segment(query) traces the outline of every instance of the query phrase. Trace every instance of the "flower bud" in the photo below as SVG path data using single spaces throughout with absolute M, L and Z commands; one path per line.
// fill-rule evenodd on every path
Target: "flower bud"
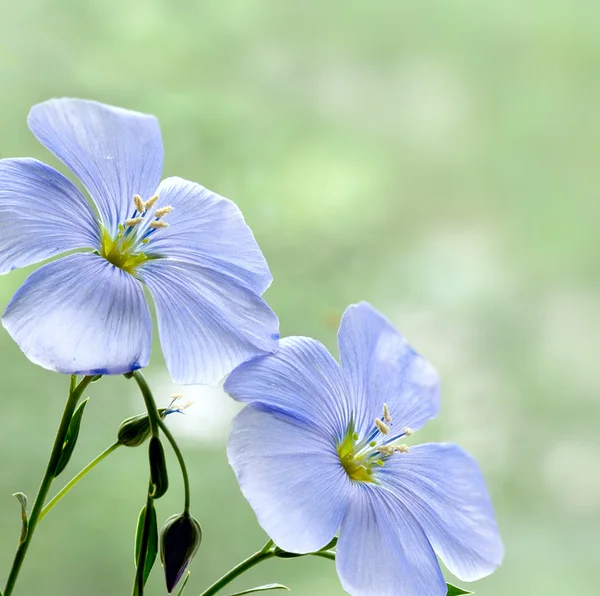
M 167 589 L 170 594 L 177 584 L 193 558 L 199 547 L 202 539 L 202 532 L 199 523 L 186 512 L 169 518 L 165 523 L 161 531 L 160 544 L 160 551 L 161 559 L 164 569 Z
M 150 441 L 149 448 L 149 458 L 151 486 L 149 492 L 150 497 L 156 500 L 160 498 L 167 492 L 169 484 L 166 461 L 163 447 L 159 437 L 153 436 Z
M 151 435 L 151 428 L 149 418 L 147 414 L 141 414 L 136 416 L 129 418 L 122 422 L 118 430 L 118 440 L 119 444 L 130 447 L 137 447 L 144 443 Z M 168 412 L 167 408 L 160 408 L 159 413 L 163 420 Z

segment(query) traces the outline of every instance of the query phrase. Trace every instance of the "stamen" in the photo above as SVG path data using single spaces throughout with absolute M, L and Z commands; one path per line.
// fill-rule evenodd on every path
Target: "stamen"
M 166 215 L 172 211 L 174 207 L 170 206 L 166 206 L 156 210 L 154 214 L 156 218 L 160 218 Z
M 404 427 L 403 430 L 403 431 L 406 436 L 410 436 L 413 434 L 413 430 L 412 429 L 408 427 Z
M 391 455 L 396 452 L 397 448 L 396 446 L 390 445 L 380 445 L 378 449 L 379 452 L 384 455 Z
M 165 222 L 158 220 L 150 223 L 149 226 L 150 228 L 157 229 L 168 228 L 169 224 Z
M 395 451 L 402 453 L 407 453 L 409 452 L 409 448 L 406 444 L 402 444 L 400 445 L 395 447 Z
M 137 217 L 125 220 L 125 225 L 130 228 L 135 226 L 142 222 L 144 218 L 140 217 Z
M 390 423 L 392 420 L 388 406 L 385 402 L 383 405 L 383 413 L 384 419 L 386 423 Z
M 381 419 L 377 418 L 375 420 L 375 424 L 381 433 L 385 435 L 389 435 L 390 429 Z
M 146 201 L 144 210 L 146 211 L 152 208 L 159 198 L 159 194 L 156 194 Z
M 133 198 L 134 203 L 137 210 L 141 213 L 145 212 L 145 208 L 144 203 L 140 195 L 136 194 L 135 194 Z

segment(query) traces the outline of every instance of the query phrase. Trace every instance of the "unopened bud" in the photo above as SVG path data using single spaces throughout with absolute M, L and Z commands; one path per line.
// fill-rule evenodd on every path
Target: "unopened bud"
M 159 499 L 167 492 L 169 483 L 165 456 L 163 447 L 161 441 L 156 435 L 150 438 L 149 451 L 149 457 L 151 485 L 149 495 L 154 499 Z
M 186 512 L 169 518 L 165 523 L 161 531 L 160 542 L 160 554 L 165 573 L 165 579 L 168 592 L 172 592 L 195 555 L 202 541 L 202 532 L 199 523 Z
M 144 443 L 151 435 L 151 425 L 147 414 L 142 414 L 126 419 L 120 426 L 118 430 L 118 442 L 122 445 L 130 447 L 137 447 Z M 160 408 L 159 413 L 163 420 L 167 414 L 167 408 Z

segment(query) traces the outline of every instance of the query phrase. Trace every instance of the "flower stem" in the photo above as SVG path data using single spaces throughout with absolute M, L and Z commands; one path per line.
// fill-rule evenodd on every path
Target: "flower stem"
M 299 554 L 289 553 L 280 549 L 274 545 L 274 543 L 271 539 L 263 548 L 236 566 L 218 580 L 199 596 L 212 596 L 217 593 L 232 581 L 262 561 L 275 557 L 284 559 L 308 556 L 315 556 L 335 561 L 335 552 L 331 550 L 322 550 L 311 553 L 303 554 Z
M 161 417 L 150 389 L 140 370 L 133 372 L 133 377 L 141 391 L 146 405 L 153 435 L 157 436 L 159 427 L 163 432 L 170 444 L 177 458 L 181 470 L 184 486 L 184 513 L 189 513 L 190 505 L 190 487 L 189 478 L 185 462 L 183 456 L 175 439 Z
M 49 503 L 44 507 L 39 516 L 38 523 L 42 520 L 63 497 L 82 479 L 97 465 L 107 457 L 120 446 L 120 442 L 116 442 L 100 454 L 91 462 L 85 467 L 65 485 Z
M 7 581 L 4 592 L 4 596 L 11 596 L 21 568 L 33 536 L 37 524 L 40 518 L 44 503 L 54 478 L 54 473 L 62 453 L 65 439 L 73 414 L 83 393 L 95 377 L 86 375 L 76 386 L 72 375 L 69 394 L 44 476 L 41 483 L 29 518 L 28 531 L 24 540 L 19 545 Z
M 153 436 L 158 436 L 159 423 L 160 417 L 152 392 L 143 375 L 138 369 L 132 373 L 132 376 L 136 382 L 142 394 L 148 413 L 151 430 Z
M 203 592 L 200 596 L 212 596 L 218 592 L 232 581 L 259 563 L 275 556 L 274 552 L 270 547 L 273 543 L 268 543 L 265 547 L 243 561 L 224 575 L 212 585 Z

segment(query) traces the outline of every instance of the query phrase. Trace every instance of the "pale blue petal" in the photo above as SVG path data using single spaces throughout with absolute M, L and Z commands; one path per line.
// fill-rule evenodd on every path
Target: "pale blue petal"
M 349 507 L 340 529 L 337 547 L 336 565 L 343 588 L 353 596 L 446 596 L 446 585 L 434 552 L 419 525 L 410 512 L 388 492 L 375 485 L 362 484 L 353 486 Z
M 171 227 L 155 232 L 146 247 L 147 252 L 173 258 L 222 272 L 231 277 L 238 278 L 258 294 L 262 294 L 270 285 L 272 278 L 265 259 L 250 229 L 245 222 L 241 212 L 233 202 L 214 193 L 198 184 L 176 177 L 171 177 L 162 181 L 157 192 L 160 198 L 155 207 L 171 206 L 174 210 L 163 219 Z
M 475 460 L 458 446 L 450 444 L 425 444 L 411 447 L 407 454 L 399 454 L 390 458 L 379 473 L 383 485 L 389 488 L 412 513 L 422 526 L 435 551 L 452 573 L 463 581 L 474 581 L 489 574 L 500 565 L 503 557 L 503 546 L 496 523 L 492 504 L 483 478 Z
M 33 264 L 67 251 L 80 248 L 97 248 L 99 244 L 99 228 L 90 206 L 76 187 L 56 170 L 34 159 L 0 159 L 0 275 L 13 269 Z
M 145 262 L 136 270 L 136 274 L 148 287 L 155 301 L 160 339 L 168 368 L 174 382 L 182 384 L 215 384 L 238 365 L 252 357 L 276 351 L 278 343 L 278 318 L 262 298 L 238 280 L 218 271 L 170 259 L 158 259 Z
M 383 404 L 387 403 L 392 416 L 392 434 L 406 426 L 416 430 L 438 413 L 440 405 L 438 376 L 432 366 L 411 348 L 407 341 L 390 323 L 387 319 L 365 302 L 348 307 L 342 318 L 338 338 L 342 367 L 352 388 L 352 396 L 355 404 L 357 427 L 364 432 L 372 427 L 375 417 L 381 417 Z
M 350 421 L 350 411 L 347 400 L 347 391 L 340 367 L 322 344 L 314 339 L 301 337 L 289 337 L 281 340 L 278 351 L 272 355 L 251 360 L 234 370 L 227 379 L 224 388 L 234 399 L 252 404 L 257 407 L 281 412 L 323 432 L 335 442 L 343 437 Z
M 163 159 L 163 147 L 158 121 L 152 116 L 87 100 L 65 98 L 50 100 L 34 106 L 29 113 L 28 124 L 35 137 L 78 176 L 95 202 L 104 224 L 111 234 L 116 234 L 118 223 L 133 215 L 133 195 L 138 194 L 145 200 L 155 193 L 161 178 Z
M 45 265 L 30 275 L 9 303 L 2 318 L 3 325 L 29 359 L 40 366 L 60 373 L 73 374 L 121 374 L 146 366 L 149 360 L 152 324 L 148 306 L 140 283 L 130 275 L 92 252 L 71 255 Z
M 347 507 L 350 481 L 340 463 L 334 444 L 308 426 L 286 416 L 257 410 L 249 405 L 234 419 L 228 445 L 229 461 L 237 477 L 242 492 L 254 510 L 260 524 L 277 545 L 287 551 L 297 553 L 309 553 L 320 549 L 330 542 L 339 527 Z

